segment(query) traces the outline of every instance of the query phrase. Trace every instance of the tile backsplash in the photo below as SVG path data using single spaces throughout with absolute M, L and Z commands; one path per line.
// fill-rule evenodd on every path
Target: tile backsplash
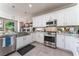
M 72 27 L 61 27 L 57 28 L 58 32 L 63 33 L 61 32 L 65 33 L 68 33 L 79 34 L 79 27 L 74 27 L 76 26 Z

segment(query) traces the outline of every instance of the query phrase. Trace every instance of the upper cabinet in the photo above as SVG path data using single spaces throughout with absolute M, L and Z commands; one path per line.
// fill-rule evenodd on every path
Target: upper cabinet
M 74 9 L 77 7 L 73 6 L 75 7 L 72 7 L 60 10 L 56 12 L 57 14 L 57 21 L 58 19 L 57 24 L 59 26 L 68 26 L 79 25 L 78 22 L 79 22 L 77 18 L 78 11 L 76 10 L 78 9 Z
M 79 25 L 79 19 L 78 21 L 79 15 L 79 10 L 78 12 L 79 8 L 78 9 L 79 6 L 72 6 L 74 7 L 67 8 L 57 11 L 46 14 L 40 16 L 34 17 L 33 18 L 33 27 L 45 27 L 46 26 L 46 22 L 50 20 L 56 19 L 57 21 L 57 26 L 68 26 Z
M 34 17 L 33 20 L 33 27 L 45 27 L 46 26 L 45 17 L 44 16 L 40 16 L 38 17 Z
M 33 19 L 33 27 L 46 27 L 46 22 L 51 21 L 55 19 L 56 19 L 56 15 L 54 13 L 52 14 L 48 13 L 50 14 L 47 14 L 35 17 L 31 18 Z

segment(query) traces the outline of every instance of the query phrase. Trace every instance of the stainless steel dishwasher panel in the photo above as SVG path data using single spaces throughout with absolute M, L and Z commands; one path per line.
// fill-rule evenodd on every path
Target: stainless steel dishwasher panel
M 2 54 L 2 38 L 0 38 L 0 57 Z
M 13 41 L 14 41 L 13 45 L 8 47 L 2 47 L 3 41 L 2 37 L 0 40 L 0 55 L 3 56 L 9 53 L 11 53 L 11 52 L 16 50 L 16 40 L 15 35 Z

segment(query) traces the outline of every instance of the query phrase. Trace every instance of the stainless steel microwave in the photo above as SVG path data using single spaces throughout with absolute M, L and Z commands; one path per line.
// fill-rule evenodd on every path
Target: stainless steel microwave
M 46 26 L 56 26 L 57 22 L 56 20 L 52 20 L 54 21 L 50 21 L 46 22 Z

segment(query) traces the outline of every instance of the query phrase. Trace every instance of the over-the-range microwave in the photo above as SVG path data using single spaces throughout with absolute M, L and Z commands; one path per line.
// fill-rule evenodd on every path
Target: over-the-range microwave
M 57 20 L 52 20 L 54 21 L 50 21 L 46 22 L 46 26 L 56 26 L 57 22 Z

